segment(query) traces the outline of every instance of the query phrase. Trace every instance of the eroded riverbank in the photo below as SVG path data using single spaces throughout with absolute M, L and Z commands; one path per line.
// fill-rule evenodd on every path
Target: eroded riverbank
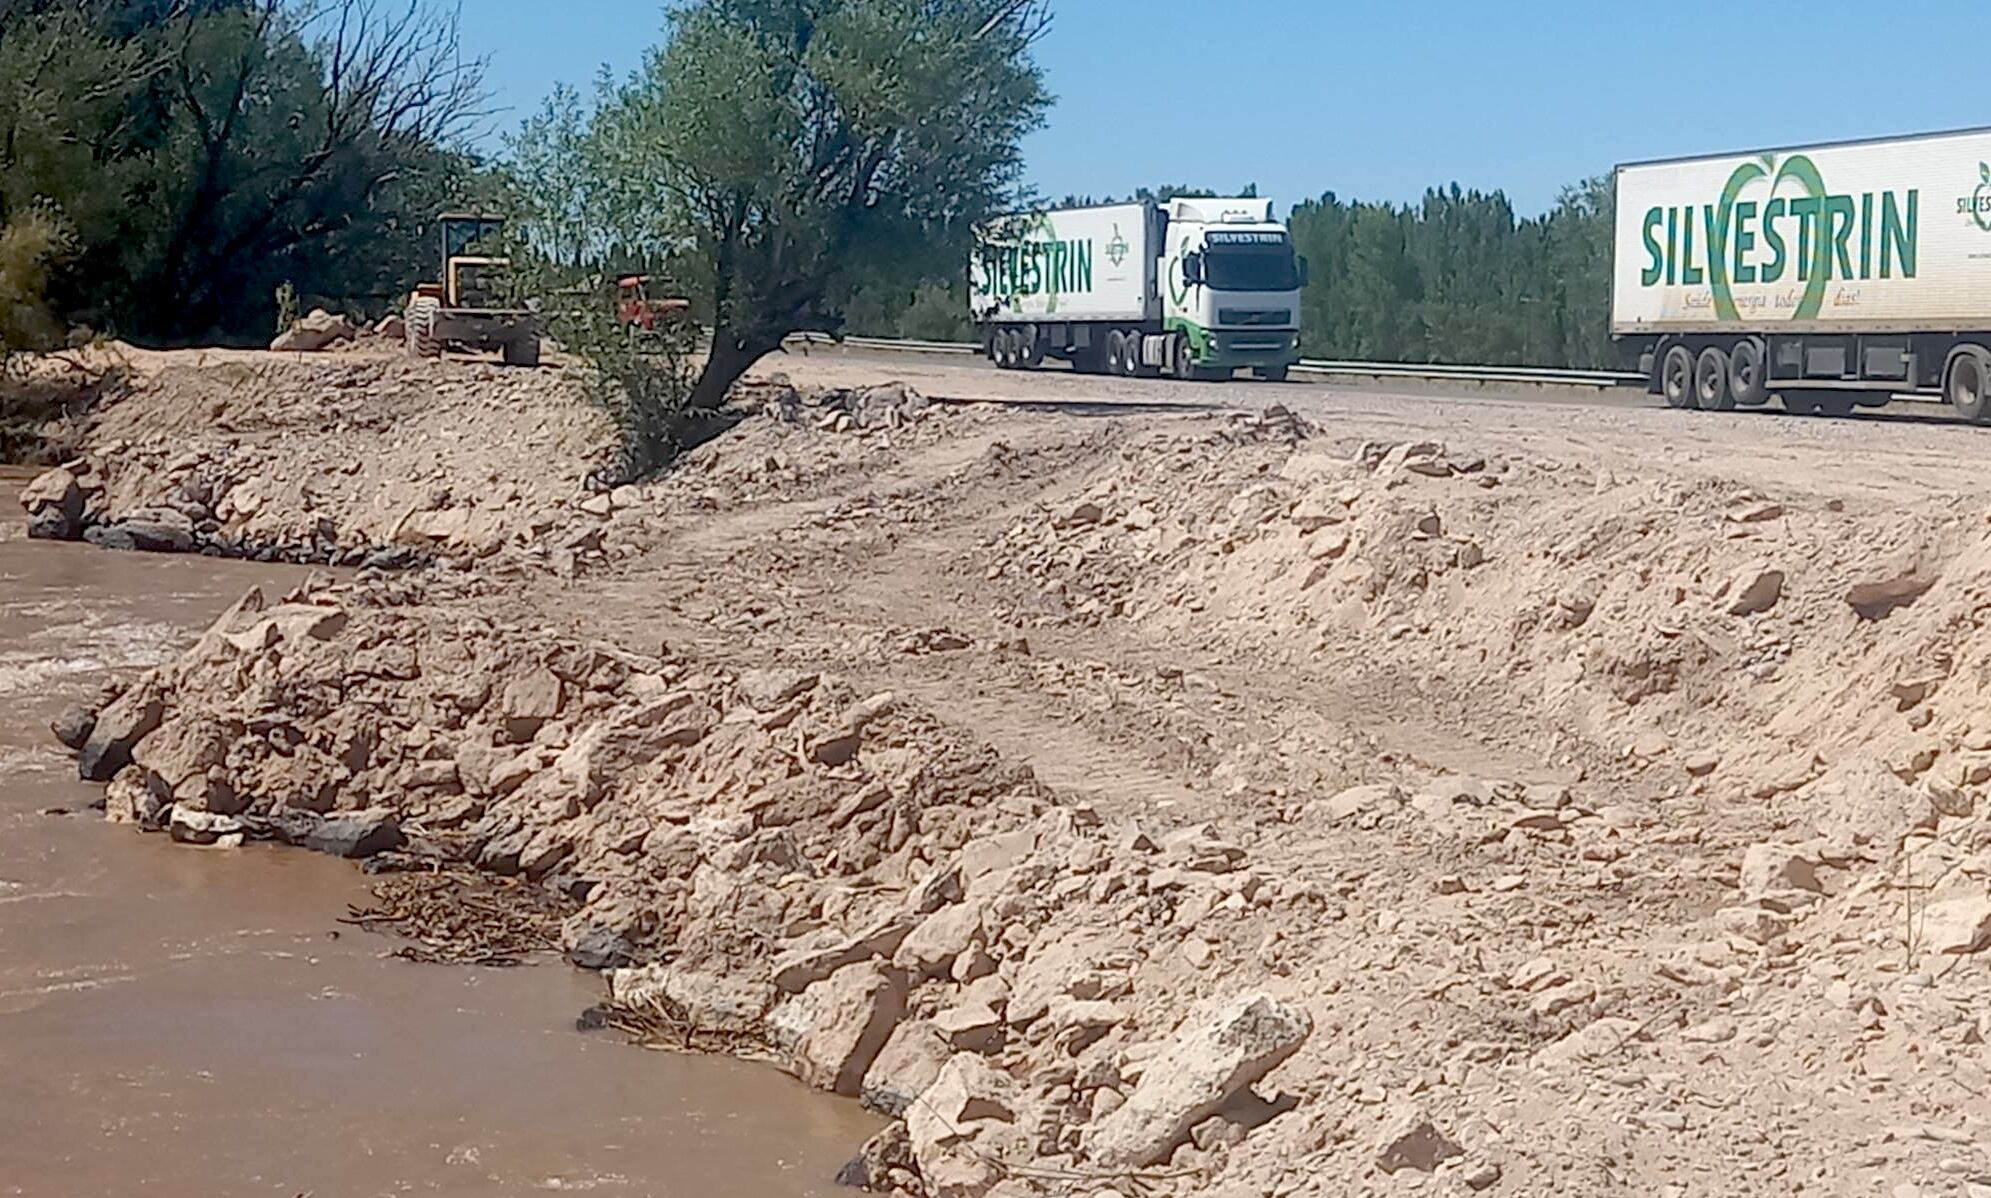
M 90 810 L 103 788 L 76 781 L 73 762 L 48 737 L 47 720 L 92 693 L 108 674 L 152 665 L 179 651 L 251 584 L 288 588 L 303 572 L 197 558 L 121 554 L 0 539 L 0 1074 L 0 1195 L 58 1196 L 136 1191 L 188 1198 L 243 1194 L 522 1194 L 570 1190 L 637 1195 L 745 1194 L 765 1198 L 827 1193 L 836 1167 L 877 1123 L 852 1105 L 814 1093 L 769 1069 L 716 1058 L 649 1053 L 573 1030 L 576 1013 L 599 998 L 598 983 L 557 963 L 511 971 L 417 965 L 382 958 L 389 941 L 338 925 L 349 904 L 367 901 L 367 881 L 346 862 L 266 847 L 193 850 L 131 835 Z

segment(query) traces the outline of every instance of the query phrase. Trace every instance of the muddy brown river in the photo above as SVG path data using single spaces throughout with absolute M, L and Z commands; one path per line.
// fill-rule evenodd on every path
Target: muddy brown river
M 118 670 L 163 660 L 252 583 L 287 587 L 295 572 L 187 557 L 149 557 L 24 542 L 12 526 L 0 538 L 0 1195 L 299 1196 L 592 1194 L 763 1198 L 833 1193 L 832 1173 L 877 1124 L 853 1105 L 818 1094 L 765 1067 L 652 1052 L 574 1030 L 574 1016 L 599 995 L 596 980 L 557 963 L 507 970 L 421 966 L 382 957 L 392 944 L 335 922 L 366 894 L 362 877 L 345 862 L 277 848 L 191 849 L 104 823 L 86 806 L 98 797 L 47 732 L 46 720 Z M 8 522 L 19 476 L 0 476 Z

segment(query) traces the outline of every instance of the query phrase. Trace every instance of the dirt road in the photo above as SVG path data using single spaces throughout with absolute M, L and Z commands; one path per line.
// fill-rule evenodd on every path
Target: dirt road
M 586 897 L 564 933 L 571 949 L 636 965 L 612 976 L 617 999 L 709 1034 L 760 1039 L 810 1081 L 907 1115 L 868 1155 L 879 1188 L 950 1193 L 1394 1193 L 1413 1177 L 1448 1193 L 1967 1193 L 1991 1184 L 1991 1063 L 1990 716 L 1991 527 L 1975 484 L 1982 431 L 1913 419 L 1818 420 L 1505 399 L 1402 397 L 1310 387 L 1193 388 L 893 363 L 911 393 L 866 361 L 820 355 L 773 362 L 740 401 L 755 414 L 655 483 L 589 496 L 585 425 L 565 384 L 443 365 L 393 382 L 270 384 L 231 409 L 231 428 L 144 442 L 199 386 L 142 391 L 103 418 L 133 445 L 95 467 L 116 504 L 205 496 L 217 524 L 349 530 L 431 552 L 438 567 L 232 615 L 199 652 L 134 685 L 175 712 L 111 791 L 111 807 L 142 823 L 273 818 L 308 774 L 319 806 L 387 805 L 413 838 Z M 423 411 L 434 471 L 411 489 L 393 476 L 398 410 Z M 234 726 L 295 729 L 198 773 L 193 745 Z M 349 760 L 353 710 L 380 713 L 365 759 Z M 504 406 L 479 411 L 476 380 L 504 388 Z

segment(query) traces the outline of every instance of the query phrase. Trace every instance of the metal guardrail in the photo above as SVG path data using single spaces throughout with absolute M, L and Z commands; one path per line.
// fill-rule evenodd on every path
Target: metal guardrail
M 1393 379 L 1471 383 L 1510 383 L 1550 386 L 1610 388 L 1645 384 L 1644 376 L 1630 372 L 1569 370 L 1522 367 L 1339 361 L 1304 359 L 1292 368 L 1294 373 L 1322 377 Z M 850 336 L 843 339 L 841 345 L 878 351 L 973 356 L 982 352 L 977 344 Z M 820 333 L 804 333 L 790 340 L 811 345 L 839 345 L 836 339 Z

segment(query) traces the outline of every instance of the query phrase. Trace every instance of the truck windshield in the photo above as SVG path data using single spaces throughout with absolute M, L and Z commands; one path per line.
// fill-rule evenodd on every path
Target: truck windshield
M 1212 289 L 1222 291 L 1291 291 L 1300 287 L 1295 258 L 1291 244 L 1261 246 L 1211 246 L 1204 254 L 1207 283 Z

